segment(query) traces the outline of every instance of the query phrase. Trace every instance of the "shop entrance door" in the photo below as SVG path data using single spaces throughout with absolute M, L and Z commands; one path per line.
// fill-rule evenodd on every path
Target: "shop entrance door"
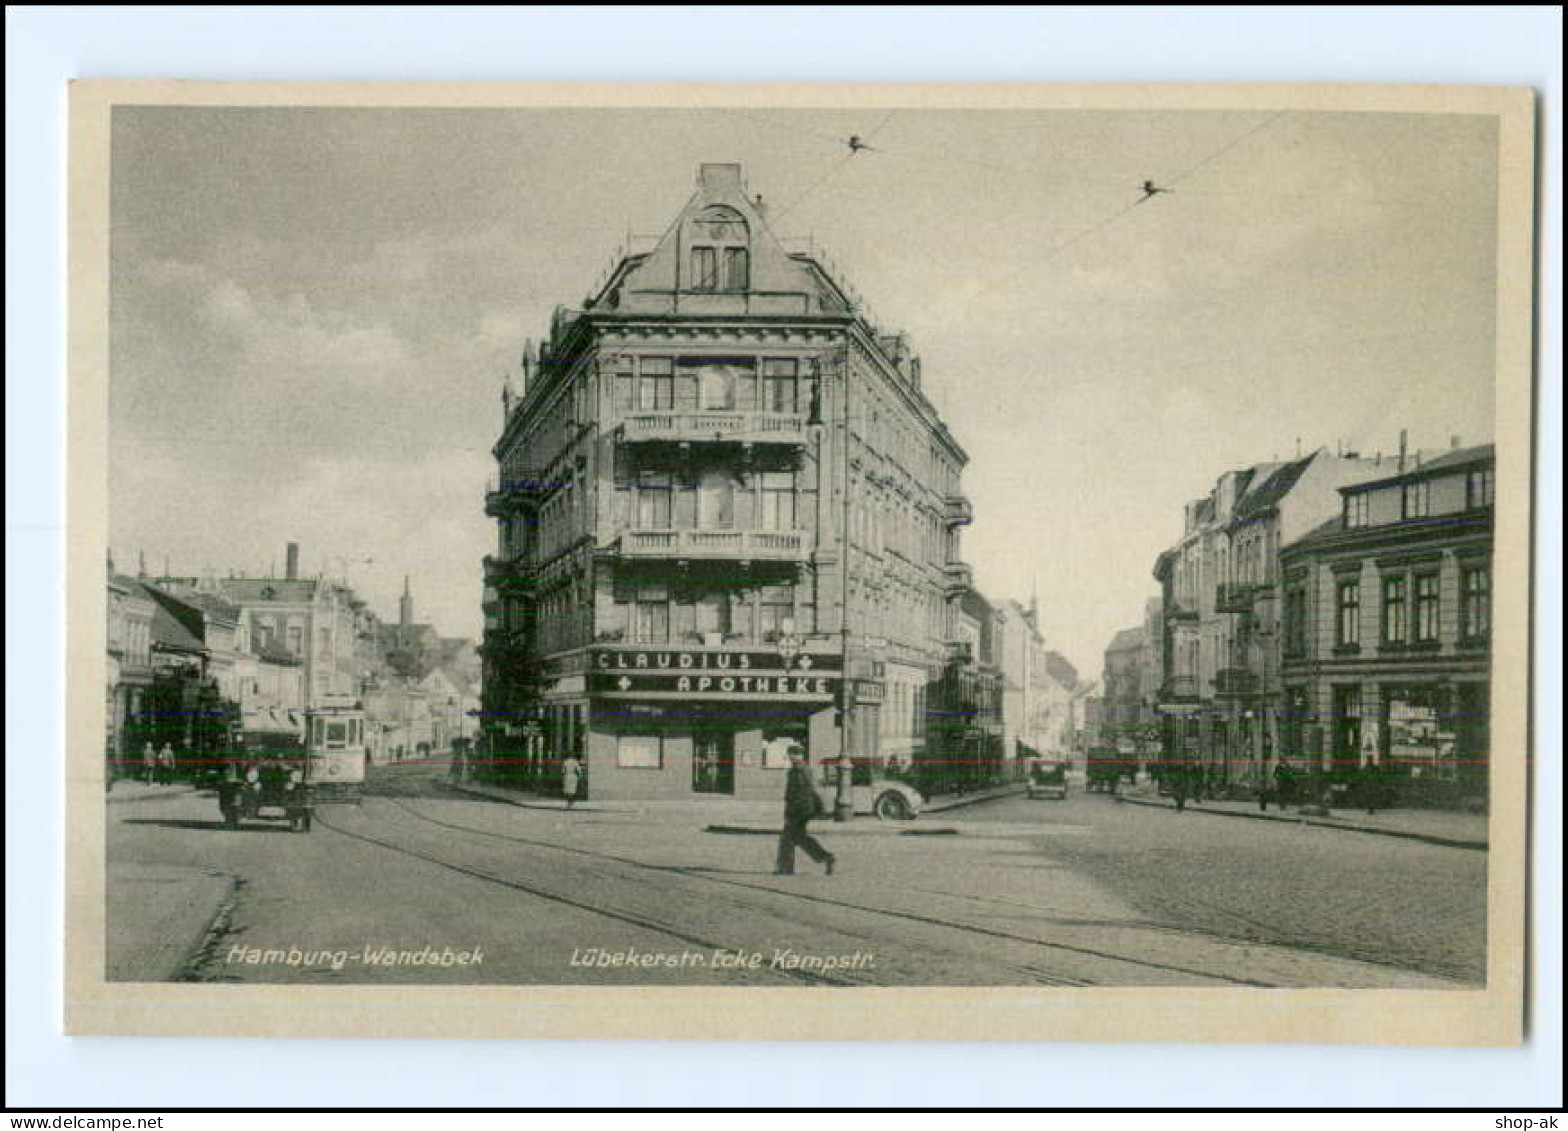
M 697 793 L 720 794 L 734 794 L 734 736 L 730 731 L 717 732 L 700 732 L 694 736 L 692 790 Z

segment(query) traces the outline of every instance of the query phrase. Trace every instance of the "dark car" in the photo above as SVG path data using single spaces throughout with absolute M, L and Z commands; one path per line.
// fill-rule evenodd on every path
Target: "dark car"
M 1067 763 L 1063 761 L 1043 759 L 1038 759 L 1031 762 L 1027 782 L 1027 795 L 1029 799 L 1041 798 L 1066 799 L 1068 789 L 1067 780 Z

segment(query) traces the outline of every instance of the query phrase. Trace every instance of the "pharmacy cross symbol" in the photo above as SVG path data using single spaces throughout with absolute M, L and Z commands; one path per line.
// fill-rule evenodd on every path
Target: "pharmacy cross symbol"
M 625 691 L 629 689 L 632 685 L 632 681 L 627 676 L 623 675 L 616 683 L 620 690 Z

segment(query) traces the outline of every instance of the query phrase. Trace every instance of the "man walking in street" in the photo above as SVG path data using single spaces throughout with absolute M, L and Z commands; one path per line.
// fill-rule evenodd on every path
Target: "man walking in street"
M 834 873 L 836 858 L 809 834 L 807 825 L 810 820 L 824 815 L 826 808 L 810 779 L 809 762 L 805 751 L 800 745 L 792 745 L 788 752 L 791 765 L 787 779 L 782 831 L 777 852 L 776 873 L 780 875 L 794 875 L 795 848 L 799 847 L 815 862 L 823 863 L 827 876 Z
M 562 790 L 566 803 L 566 809 L 571 811 L 574 807 L 577 797 L 581 772 L 581 764 L 574 754 L 569 753 L 562 765 Z

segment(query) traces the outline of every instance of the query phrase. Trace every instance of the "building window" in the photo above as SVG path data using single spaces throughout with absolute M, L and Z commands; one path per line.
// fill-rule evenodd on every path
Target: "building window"
M 781 635 L 792 632 L 794 627 L 794 593 L 792 585 L 764 587 L 761 593 L 759 608 L 759 629 L 764 640 L 776 639 Z
M 1405 519 L 1423 518 L 1430 516 L 1430 480 L 1424 480 L 1404 485 L 1402 496 L 1402 514 Z
M 693 246 L 691 250 L 691 265 L 692 289 L 696 291 L 715 291 L 718 285 L 718 264 L 717 251 L 714 247 L 702 246 Z
M 617 768 L 631 768 L 662 769 L 662 738 L 656 734 L 634 735 L 625 734 L 617 736 Z
M 634 641 L 646 643 L 667 641 L 669 633 L 669 592 L 665 585 L 642 585 L 637 587 L 633 609 L 632 630 Z
M 1339 647 L 1354 647 L 1359 645 L 1360 610 L 1360 587 L 1359 580 L 1341 580 L 1337 586 L 1337 633 L 1336 642 Z
M 794 472 L 768 472 L 761 475 L 761 529 L 769 531 L 788 531 L 796 528 Z
M 1437 642 L 1439 638 L 1439 576 L 1435 574 L 1423 574 L 1415 578 L 1415 642 L 1428 644 Z
M 639 475 L 637 498 L 637 526 L 642 529 L 671 529 L 673 522 L 673 490 L 671 476 L 666 473 L 644 471 Z
M 1494 505 L 1494 471 L 1491 467 L 1470 471 L 1466 477 L 1466 505 L 1468 509 L 1476 509 Z
M 1355 494 L 1347 495 L 1344 502 L 1344 520 L 1347 528 L 1356 528 L 1365 526 L 1369 523 L 1370 509 L 1370 495 L 1363 492 Z
M 1478 566 L 1464 569 L 1461 576 L 1462 599 L 1461 604 L 1461 626 L 1463 638 L 1467 641 L 1481 641 L 1488 635 L 1490 626 L 1490 572 L 1488 566 Z
M 776 413 L 794 413 L 798 411 L 797 376 L 797 362 L 792 359 L 764 361 L 761 410 Z
M 1284 646 L 1287 655 L 1296 656 L 1304 655 L 1306 651 L 1306 591 L 1301 588 L 1292 588 L 1286 593 Z
M 1389 645 L 1399 645 L 1408 642 L 1407 578 L 1401 576 L 1384 578 L 1382 586 L 1383 605 L 1382 614 L 1382 643 Z
M 640 370 L 638 392 L 638 409 L 645 411 L 669 411 L 673 406 L 674 385 L 671 360 L 650 358 L 643 360 Z
M 723 289 L 727 291 L 745 291 L 749 289 L 749 251 L 745 248 L 724 248 L 724 272 Z

